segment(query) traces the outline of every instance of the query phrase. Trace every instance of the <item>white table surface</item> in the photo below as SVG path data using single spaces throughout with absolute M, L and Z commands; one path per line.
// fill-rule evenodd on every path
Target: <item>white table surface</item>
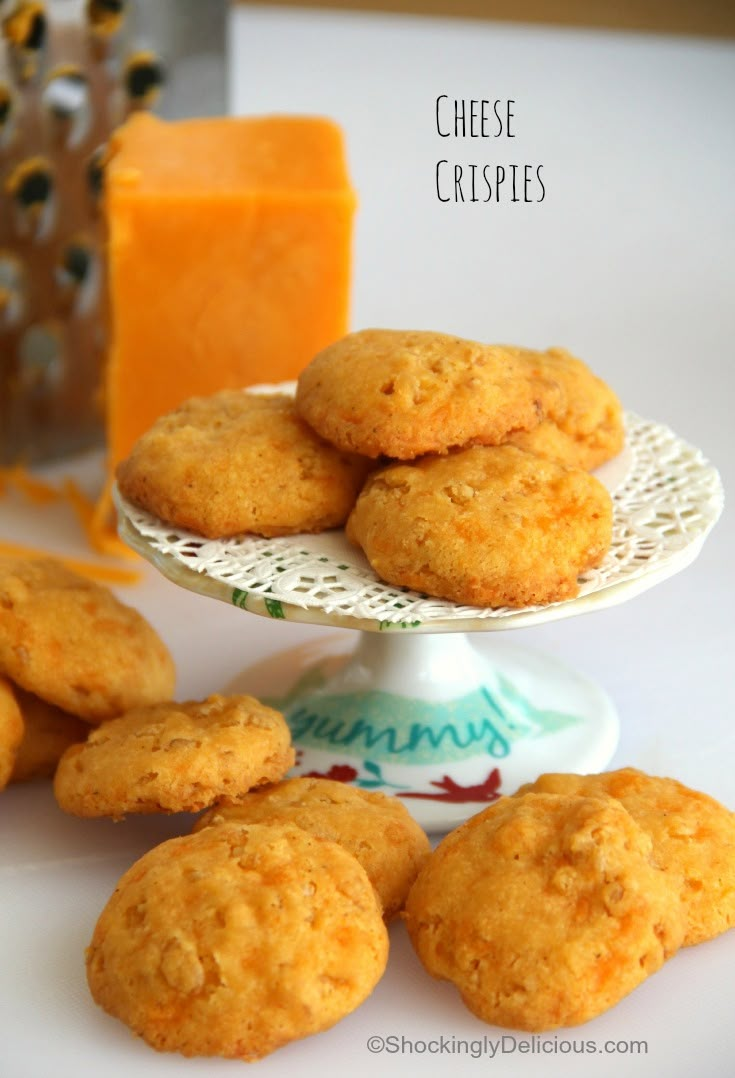
M 719 465 L 726 491 L 732 486 L 735 312 L 733 300 L 735 47 L 730 44 L 642 35 L 529 29 L 505 25 L 243 7 L 232 19 L 232 107 L 239 112 L 313 112 L 331 115 L 343 124 L 361 205 L 356 236 L 353 326 L 425 327 L 487 340 L 570 347 L 616 387 L 628 408 L 667 423 Z M 682 953 L 619 1005 L 584 1027 L 532 1039 L 532 1051 L 517 1048 L 522 1036 L 485 1026 L 466 1011 L 453 988 L 424 975 L 398 923 L 386 976 L 363 1007 L 328 1033 L 288 1046 L 254 1067 L 264 1075 L 340 1073 L 544 1075 L 656 1075 L 725 1078 L 735 1073 L 735 1032 L 731 999 L 735 933 Z M 0 802 L 0 955 L 0 1073 L 6 1078 L 219 1075 L 242 1073 L 242 1063 L 158 1056 L 93 1005 L 84 982 L 83 953 L 95 921 L 122 870 L 161 838 L 188 830 L 187 818 L 89 822 L 63 816 L 45 785 L 6 790 Z M 622 738 L 612 766 L 632 765 L 677 777 L 735 807 L 732 520 L 727 510 L 693 567 L 617 609 L 517 632 L 517 641 L 552 653 L 597 679 L 611 694 L 622 716 Z M 144 582 L 119 594 L 148 614 L 179 661 L 179 697 L 202 696 L 233 684 L 244 667 L 289 648 L 320 640 L 329 630 L 261 619 L 184 592 L 146 568 Z M 542 165 L 546 196 L 542 203 L 439 203 L 433 173 L 439 161 Z M 515 139 L 441 139 L 433 126 L 436 96 L 515 100 Z M 0 538 L 23 540 L 81 556 L 87 553 L 63 509 L 34 510 L 13 497 L 0 504 Z M 369 1036 L 431 1042 L 430 1048 L 370 1054 Z M 647 1053 L 606 1054 L 605 1042 L 647 1041 Z M 594 1042 L 596 1055 L 571 1053 L 569 1043 Z

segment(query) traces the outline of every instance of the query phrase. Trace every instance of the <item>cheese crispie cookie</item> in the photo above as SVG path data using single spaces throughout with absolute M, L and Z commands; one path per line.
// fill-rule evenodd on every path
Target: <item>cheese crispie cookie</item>
M 209 397 L 194 397 L 158 420 L 135 444 L 128 458 L 117 467 L 117 482 L 124 497 L 168 523 L 216 540 L 247 532 L 268 537 L 323 530 L 343 525 L 371 464 L 363 458 L 343 453 L 322 441 L 296 413 L 293 399 L 283 394 L 261 395 L 226 389 Z
M 10 780 L 23 734 L 23 722 L 20 710 L 12 684 L 4 678 L 0 676 L 0 791 L 6 786 Z
M 281 714 L 249 696 L 211 696 L 205 700 L 182 703 L 171 702 L 133 710 L 94 729 L 85 743 L 71 746 L 60 760 L 55 776 L 54 791 L 60 807 L 71 814 L 85 817 L 108 816 L 119 819 L 128 813 L 195 812 L 216 802 L 237 803 L 252 787 L 279 780 L 295 762 L 289 727 Z
M 373 474 L 368 480 L 347 523 L 347 537 L 362 548 L 376 574 L 389 583 L 407 587 L 462 604 L 499 607 L 545 604 L 574 597 L 578 591 L 578 575 L 600 563 L 611 545 L 612 505 L 608 492 L 594 476 L 537 457 L 512 446 L 490 447 L 476 446 L 441 457 L 425 457 L 410 464 L 393 464 Z
M 499 444 L 515 431 L 532 429 L 553 409 L 563 407 L 563 393 L 555 377 L 549 377 L 533 352 L 510 346 L 488 345 L 435 332 L 370 329 L 350 334 L 318 354 L 299 376 L 295 403 L 300 414 L 323 437 L 340 448 L 375 458 L 383 456 L 404 460 L 469 444 Z
M 97 723 L 131 708 L 168 699 L 173 695 L 175 676 L 174 661 L 156 632 L 139 612 L 119 601 L 109 589 L 83 577 L 52 558 L 26 559 L 0 557 L 0 672 L 27 691 L 88 722 Z
M 562 403 L 552 407 L 547 417 L 531 431 L 516 431 L 506 440 L 520 448 L 567 465 L 592 470 L 618 454 L 623 448 L 625 437 L 622 409 L 619 399 L 610 387 L 593 373 L 583 362 L 563 349 L 554 348 L 537 354 L 536 362 L 549 379 L 556 380 L 563 389 Z
M 23 736 L 18 749 L 10 780 L 12 783 L 52 777 L 62 755 L 70 745 L 85 741 L 90 729 L 88 724 L 36 696 L 16 687 L 15 693 L 21 713 L 23 726 Z
M 314 777 L 298 777 L 251 792 L 236 806 L 215 806 L 196 823 L 195 829 L 230 822 L 261 823 L 266 822 L 293 823 L 319 837 L 337 842 L 354 855 L 363 866 L 381 902 L 385 919 L 390 919 L 402 909 L 411 886 L 430 849 L 428 838 L 401 802 L 380 792 L 363 790 L 340 782 Z
M 359 862 L 341 847 L 290 825 L 229 825 L 206 828 L 193 835 L 172 839 L 146 853 L 122 878 L 97 923 L 87 954 L 87 978 L 94 1000 L 159 1051 L 175 1051 L 187 1056 L 218 1056 L 253 1061 L 292 1041 L 326 1029 L 359 1006 L 379 981 L 387 962 L 388 938 L 375 892 Z
M 674 779 L 650 776 L 634 768 L 625 768 L 616 771 L 590 775 L 559 774 L 551 773 L 542 775 L 534 782 L 521 787 L 519 794 L 530 792 L 563 794 L 567 796 L 591 796 L 608 795 L 620 801 L 635 821 L 652 839 L 654 857 L 682 902 L 686 921 L 684 945 L 696 944 L 716 936 L 735 925 L 735 814 L 711 797 L 691 789 Z
M 428 859 L 408 897 L 405 918 L 412 943 L 429 974 L 453 982 L 469 1010 L 488 1023 L 522 1030 L 543 1031 L 578 1024 L 595 1017 L 622 999 L 678 949 L 684 932 L 681 906 L 665 874 L 653 863 L 651 841 L 618 801 L 606 796 L 585 798 L 529 793 L 523 797 L 504 798 L 450 834 Z

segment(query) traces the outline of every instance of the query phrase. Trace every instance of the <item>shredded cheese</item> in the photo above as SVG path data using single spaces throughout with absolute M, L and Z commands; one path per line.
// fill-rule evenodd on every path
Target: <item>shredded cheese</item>
M 34 476 L 22 465 L 3 468 L 0 472 L 0 492 L 4 493 L 8 487 L 14 487 L 27 497 L 33 504 L 46 504 L 60 500 L 63 495 L 57 487 Z
M 8 542 L 0 540 L 0 556 L 9 557 L 36 558 L 40 559 L 52 556 L 72 570 L 91 579 L 108 583 L 127 585 L 138 583 L 141 579 L 141 574 L 135 570 L 103 565 L 51 553 L 46 550 Z
M 112 502 L 108 485 L 96 504 L 82 490 L 74 479 L 67 477 L 57 485 L 35 477 L 22 464 L 0 469 L 0 496 L 5 495 L 10 488 L 16 490 L 35 505 L 40 506 L 61 502 L 71 507 L 92 550 L 104 555 L 128 559 L 137 559 L 138 555 L 123 543 L 117 535 L 112 524 Z M 49 551 L 0 540 L 0 556 L 29 557 L 56 557 L 70 568 L 89 578 L 115 584 L 133 584 L 140 581 L 142 575 L 137 571 L 120 567 L 103 565 L 57 555 Z

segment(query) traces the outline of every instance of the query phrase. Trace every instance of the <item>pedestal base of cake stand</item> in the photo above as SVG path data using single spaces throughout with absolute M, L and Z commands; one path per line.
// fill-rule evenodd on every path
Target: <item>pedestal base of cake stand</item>
M 427 832 L 444 832 L 545 771 L 595 772 L 605 767 L 615 751 L 619 734 L 618 716 L 608 696 L 593 682 L 550 657 L 500 641 L 496 633 L 482 634 L 482 646 L 475 646 L 465 633 L 428 634 L 399 631 L 360 632 L 357 650 L 345 657 L 345 636 L 323 638 L 318 646 L 297 649 L 238 679 L 237 688 L 258 693 L 286 715 L 298 754 L 294 774 L 325 776 L 398 797 Z M 283 670 L 296 671 L 296 681 L 283 693 Z

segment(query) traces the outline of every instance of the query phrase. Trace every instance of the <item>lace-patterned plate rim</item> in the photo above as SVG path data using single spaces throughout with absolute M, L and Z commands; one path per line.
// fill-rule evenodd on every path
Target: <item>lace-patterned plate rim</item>
M 626 412 L 626 471 L 613 479 L 614 521 L 612 547 L 601 566 L 581 577 L 578 597 L 559 603 L 519 609 L 463 606 L 384 583 L 375 575 L 363 555 L 349 544 L 342 531 L 274 539 L 240 536 L 224 541 L 208 541 L 193 533 L 175 529 L 125 501 L 115 489 L 121 537 L 175 584 L 267 617 L 374 631 L 449 632 L 516 628 L 567 617 L 623 602 L 685 568 L 694 560 L 723 509 L 724 495 L 719 473 L 700 452 L 664 425 Z

